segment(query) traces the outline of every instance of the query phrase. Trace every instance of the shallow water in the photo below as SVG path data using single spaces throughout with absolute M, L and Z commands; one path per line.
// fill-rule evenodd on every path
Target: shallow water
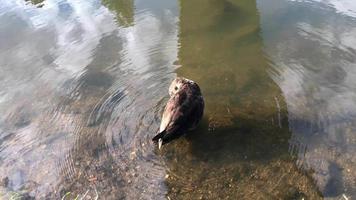
M 107 0 L 69 1 L 61 0 L 27 1 L 0 0 L 0 195 L 5 199 L 18 197 L 42 199 L 73 199 L 77 197 L 87 199 L 320 199 L 354 198 L 356 194 L 356 104 L 355 62 L 356 58 L 356 4 L 351 1 L 299 1 L 277 0 L 254 1 L 192 0 L 188 1 L 166 0 Z M 168 86 L 175 76 L 182 76 L 195 80 L 201 87 L 206 103 L 204 118 L 197 129 L 187 136 L 166 145 L 159 151 L 151 141 L 158 129 L 163 108 L 168 98 Z

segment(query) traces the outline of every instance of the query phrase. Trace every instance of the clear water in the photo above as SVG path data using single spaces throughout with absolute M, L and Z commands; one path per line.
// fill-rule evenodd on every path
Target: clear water
M 36 0 L 30 1 L 0 0 L 0 198 L 5 199 L 15 198 L 32 199 L 167 199 L 353 199 L 356 195 L 356 5 L 352 0 L 328 1 L 252 0 L 81 0 Z M 206 103 L 204 118 L 196 130 L 159 150 L 151 141 L 158 129 L 163 108 L 168 98 L 168 86 L 175 76 L 182 76 L 195 80 L 201 87 Z

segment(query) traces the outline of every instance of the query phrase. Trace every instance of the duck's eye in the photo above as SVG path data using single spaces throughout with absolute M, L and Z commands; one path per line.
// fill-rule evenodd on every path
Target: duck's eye
M 177 90 L 178 90 L 178 87 L 176 85 L 174 89 Z

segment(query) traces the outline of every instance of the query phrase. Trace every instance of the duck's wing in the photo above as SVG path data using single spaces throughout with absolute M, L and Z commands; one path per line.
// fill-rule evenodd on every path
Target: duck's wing
M 202 96 L 196 96 L 198 97 L 194 98 L 192 105 L 193 107 L 190 115 L 189 116 L 188 123 L 189 121 L 189 130 L 195 129 L 202 118 L 203 117 L 204 109 L 204 100 Z
M 189 123 L 187 123 L 188 118 L 192 113 L 194 106 L 191 105 L 193 102 L 191 98 L 186 94 L 187 93 L 183 91 L 176 94 L 170 98 L 165 108 L 162 118 L 160 129 L 160 133 L 155 136 L 152 140 L 157 142 L 161 137 L 164 144 L 175 138 L 180 136 L 182 133 L 180 132 L 189 129 Z

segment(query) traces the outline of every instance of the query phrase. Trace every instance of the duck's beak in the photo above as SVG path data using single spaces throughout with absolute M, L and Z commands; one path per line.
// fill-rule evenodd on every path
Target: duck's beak
M 158 148 L 161 149 L 163 141 L 162 142 L 162 138 L 161 137 L 158 141 Z

